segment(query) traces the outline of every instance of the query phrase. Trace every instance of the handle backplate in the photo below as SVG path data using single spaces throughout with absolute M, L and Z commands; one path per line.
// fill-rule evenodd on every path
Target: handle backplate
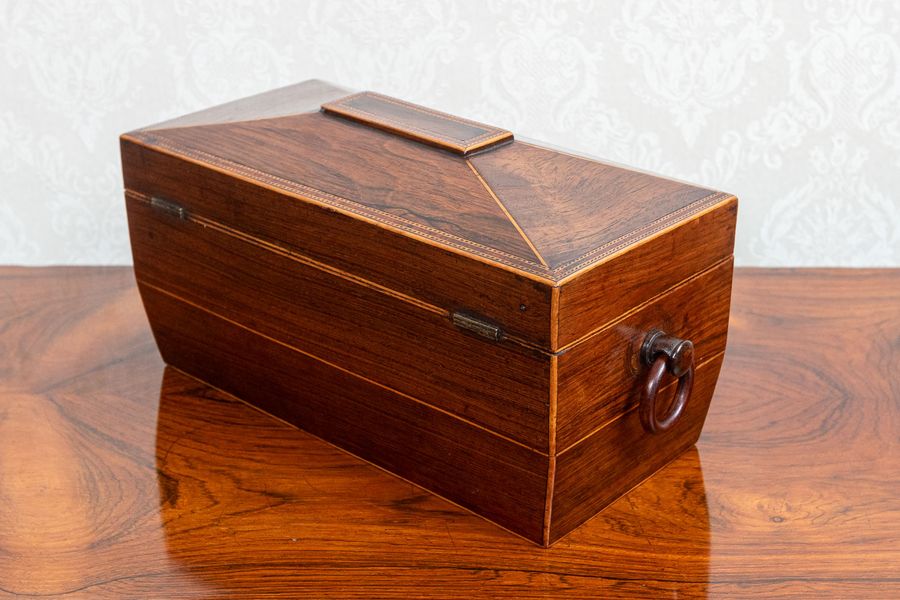
M 693 387 L 694 371 L 693 364 L 694 350 L 692 342 L 668 335 L 658 330 L 653 330 L 646 336 L 641 348 L 641 358 L 643 363 L 649 367 L 646 383 L 642 386 L 639 408 L 639 414 L 642 425 L 647 432 L 654 434 L 670 429 L 680 418 L 689 399 Z M 667 372 L 678 379 L 678 383 L 673 401 L 666 415 L 660 419 L 657 413 L 657 397 L 660 385 Z

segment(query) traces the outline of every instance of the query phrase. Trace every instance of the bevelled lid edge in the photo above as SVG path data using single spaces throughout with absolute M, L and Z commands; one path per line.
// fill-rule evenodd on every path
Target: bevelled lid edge
M 465 156 L 488 149 L 513 140 L 513 134 L 509 131 L 452 115 L 369 91 L 364 91 L 322 104 L 321 109 L 325 112 L 346 118 Z

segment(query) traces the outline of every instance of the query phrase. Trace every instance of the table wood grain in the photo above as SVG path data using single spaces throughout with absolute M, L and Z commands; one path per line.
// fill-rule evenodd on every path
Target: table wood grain
M 621 597 L 819 597 L 900 598 L 900 270 L 737 270 L 727 357 L 704 432 L 697 446 L 547 551 L 161 364 L 128 268 L 2 268 L 0 280 L 0 597 L 142 598 Z

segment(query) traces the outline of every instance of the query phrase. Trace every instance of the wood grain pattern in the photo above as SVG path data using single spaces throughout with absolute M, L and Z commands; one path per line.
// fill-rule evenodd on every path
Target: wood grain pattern
M 150 288 L 140 290 L 151 322 L 159 324 L 153 330 L 163 358 L 171 365 L 191 365 L 193 375 L 205 381 L 215 381 L 220 388 L 404 478 L 410 480 L 540 544 L 542 536 L 548 458 L 406 397 L 392 392 L 280 344 Z
M 350 369 L 355 373 L 512 439 L 547 454 L 550 357 L 507 340 L 495 343 L 467 334 L 452 325 L 446 313 L 436 313 L 308 265 L 270 248 L 259 247 L 206 223 L 178 219 L 151 208 L 146 198 L 128 197 L 128 216 L 137 279 L 140 280 L 323 360 Z M 166 325 L 171 325 L 171 317 L 162 312 L 153 314 Z M 192 374 L 190 363 L 173 363 Z M 185 322 L 183 326 L 194 331 L 195 327 Z M 202 328 L 194 334 L 202 338 Z
M 559 294 L 558 333 L 555 348 L 564 348 L 603 326 L 635 306 L 662 293 L 682 281 L 711 267 L 733 253 L 737 211 L 737 198 L 725 197 L 720 204 L 671 230 L 641 242 L 623 252 L 610 257 L 562 284 Z
M 735 199 L 725 194 L 511 139 L 511 133 L 366 91 L 323 103 L 323 111 L 282 114 L 285 96 L 328 96 L 335 90 L 315 83 L 206 113 L 188 125 L 144 129 L 122 136 L 123 167 L 136 276 L 163 356 L 176 368 L 266 407 L 272 390 L 263 370 L 242 369 L 227 338 L 243 338 L 249 364 L 279 352 L 332 369 L 404 399 L 401 403 L 442 413 L 432 422 L 422 416 L 407 435 L 370 414 L 363 427 L 349 428 L 346 399 L 335 387 L 315 392 L 320 413 L 317 422 L 299 407 L 288 415 L 293 424 L 317 423 L 316 433 L 457 502 L 538 543 L 547 544 L 589 516 L 564 504 L 564 528 L 553 527 L 557 458 L 577 443 L 601 457 L 613 451 L 597 447 L 596 438 L 644 448 L 645 439 L 625 441 L 600 427 L 621 429 L 641 439 L 645 433 L 616 418 L 631 407 L 645 372 L 627 359 L 650 329 L 668 327 L 673 334 L 697 338 L 702 361 L 724 349 L 731 266 L 676 289 L 680 281 L 731 257 Z M 508 474 L 444 449 L 445 460 L 414 466 L 430 454 L 365 442 L 386 436 L 415 447 L 417 439 L 445 438 L 447 418 L 458 418 L 459 433 L 493 434 L 538 454 L 539 486 L 529 485 L 520 512 L 510 511 L 510 497 L 472 496 L 472 486 L 507 488 Z M 674 433 L 654 438 L 654 457 L 629 474 L 611 467 L 601 486 L 584 483 L 577 494 L 579 507 L 601 507 L 685 448 Z M 453 270 L 418 256 L 414 270 L 433 273 L 427 281 L 398 278 L 417 287 L 411 293 L 368 276 L 408 270 L 395 246 L 403 237 L 418 242 L 408 254 L 427 247 L 450 248 L 462 259 Z M 430 304 L 422 287 L 432 283 L 479 298 L 485 314 L 466 304 Z M 631 278 L 598 280 L 587 273 L 635 250 Z M 351 268 L 319 258 L 335 238 L 343 238 L 339 253 L 357 257 Z M 529 285 L 538 303 L 519 302 L 517 312 L 537 314 L 529 320 L 511 315 L 509 301 L 520 299 Z M 714 212 L 726 227 L 711 232 L 691 226 Z M 381 238 L 391 246 L 370 248 L 373 227 L 401 235 Z M 511 274 L 481 283 L 475 264 Z M 209 355 L 177 346 L 187 340 L 206 347 Z M 583 274 L 588 282 L 571 295 L 564 291 Z M 670 248 L 662 260 L 646 261 L 660 245 Z M 441 468 L 458 473 L 439 484 L 434 480 Z M 609 296 L 620 313 L 587 305 L 604 304 Z M 315 382 L 296 376 L 293 387 L 315 387 Z M 215 315 L 214 321 L 190 317 L 197 310 Z M 567 484 L 588 471 L 572 467 Z M 227 120 L 214 124 L 207 117 L 222 113 Z M 602 315 L 621 320 L 608 329 Z M 497 297 L 503 306 L 491 308 L 485 300 Z M 715 383 L 704 384 L 707 403 Z M 309 403 L 301 396 L 287 405 Z M 315 377 L 313 368 L 295 370 Z
M 324 103 L 325 113 L 280 114 L 284 99 L 289 94 L 303 98 L 333 94 L 334 88 L 309 81 L 283 92 L 246 99 L 246 121 L 235 121 L 234 114 L 242 114 L 241 101 L 207 111 L 205 115 L 223 114 L 223 123 L 212 123 L 205 117 L 196 124 L 186 117 L 184 127 L 146 128 L 123 136 L 123 142 L 163 149 L 213 169 L 222 169 L 304 198 L 347 211 L 458 251 L 495 262 L 499 266 L 556 283 L 594 264 L 606 250 L 618 251 L 691 218 L 726 197 L 716 192 L 528 143 L 514 142 L 487 149 L 475 145 L 511 140 L 511 133 L 370 92 L 362 92 Z M 546 261 L 539 260 L 515 230 L 520 226 Z M 408 136 L 438 144 L 442 150 L 407 140 Z M 480 151 L 467 159 L 445 150 Z M 125 159 L 126 183 L 135 166 Z M 498 198 L 505 210 L 498 212 L 490 197 Z M 479 189 L 479 179 L 486 182 L 491 194 Z M 347 121 L 345 117 L 366 121 L 366 125 Z M 470 164 L 476 170 L 475 176 L 465 168 Z M 368 125 L 389 128 L 389 133 Z M 273 118 L 256 117 L 273 113 Z
M 655 329 L 693 341 L 695 364 L 701 364 L 725 351 L 730 303 L 733 262 L 731 258 L 683 283 L 673 290 L 628 313 L 611 325 L 560 355 L 557 421 L 557 448 L 562 452 L 608 421 L 637 406 L 640 388 L 646 380 L 648 367 L 640 362 L 640 348 L 647 334 Z
M 698 365 L 724 350 L 732 269 L 730 259 L 675 289 L 560 356 L 558 377 L 551 373 L 551 357 L 506 340 L 496 344 L 461 333 L 441 312 L 432 311 L 321 269 L 208 220 L 179 217 L 151 208 L 148 198 L 128 192 L 128 214 L 137 277 L 157 341 L 166 362 L 259 406 L 269 407 L 273 397 L 283 399 L 276 413 L 304 429 L 312 422 L 314 433 L 478 513 L 539 544 L 551 543 L 591 516 L 584 507 L 601 508 L 685 449 L 680 431 L 652 438 L 622 419 L 605 426 L 617 431 L 595 431 L 626 410 L 633 409 L 646 369 L 638 368 L 635 357 L 645 334 L 655 327 L 695 340 Z M 295 405 L 309 407 L 305 397 L 291 398 L 284 390 L 310 387 L 334 368 L 351 377 L 405 397 L 392 416 L 402 422 L 401 407 L 415 405 L 419 411 L 436 408 L 466 420 L 451 435 L 464 444 L 464 433 L 500 435 L 544 454 L 532 464 L 541 480 L 525 489 L 507 485 L 508 475 L 491 463 L 441 449 L 439 461 L 427 452 L 400 453 L 370 440 L 385 436 L 412 446 L 449 435 L 448 415 L 414 421 L 407 433 L 372 414 L 362 429 L 346 427 L 360 412 L 333 388 L 315 390 L 317 421 Z M 654 448 L 639 469 L 630 461 L 607 466 L 608 475 L 600 479 L 587 477 L 581 463 L 597 464 L 614 451 L 597 445 L 597 439 L 619 446 Z M 273 388 L 273 375 L 263 368 L 241 368 L 240 354 L 248 365 L 277 363 L 277 351 L 320 365 L 321 371 L 281 366 L 282 388 Z M 691 423 L 699 433 L 719 367 L 699 374 L 698 396 L 691 401 L 705 407 Z M 579 491 L 556 490 L 552 482 L 562 464 L 555 457 L 579 442 L 578 461 L 564 463 L 572 474 L 562 481 L 571 488 L 581 478 Z M 475 482 L 480 488 L 518 490 L 524 513 L 510 511 L 510 497 L 469 497 Z M 222 318 L 202 318 L 182 301 Z M 558 407 L 556 422 L 550 403 L 555 394 Z M 577 501 L 557 500 L 562 493 L 577 496 Z M 242 337 L 234 347 L 224 339 Z M 226 321 L 247 328 L 226 327 Z M 205 350 L 185 351 L 200 344 Z
M 569 448 L 561 448 L 556 459 L 553 518 L 550 524 L 549 542 L 553 543 L 587 520 L 619 497 L 622 489 L 629 490 L 670 462 L 698 440 L 711 401 L 723 358 L 721 353 L 696 365 L 693 391 L 683 413 L 670 430 L 653 435 L 644 433 L 636 407 L 625 413 L 581 442 Z M 676 382 L 659 391 L 661 398 L 672 398 Z
M 629 310 L 732 254 L 736 201 L 728 195 L 523 142 L 511 142 L 466 158 L 343 118 L 379 114 L 378 123 L 399 122 L 411 131 L 429 127 L 445 138 L 463 143 L 489 139 L 494 129 L 367 92 L 334 99 L 339 88 L 313 80 L 122 136 L 122 154 L 126 188 L 139 193 L 166 197 L 205 217 L 263 239 L 274 241 L 448 311 L 463 309 L 476 311 L 549 352 L 557 352 Z M 314 98 L 324 98 L 326 108 L 344 115 L 304 112 Z M 284 113 L 291 98 L 297 102 L 297 114 Z M 551 299 L 555 292 L 559 300 L 554 310 Z
M 426 244 L 386 228 L 362 223 L 356 218 L 288 196 L 280 192 L 223 172 L 212 170 L 161 151 L 123 140 L 122 153 L 126 187 L 133 191 L 174 200 L 184 205 L 188 211 L 225 224 L 240 224 L 242 231 L 261 239 L 279 243 L 302 254 L 447 310 L 467 308 L 503 324 L 505 330 L 543 345 L 549 345 L 551 287 L 506 270 L 499 269 L 431 244 Z
M 728 351 L 704 432 L 697 446 L 546 551 L 500 530 L 476 517 L 176 371 L 165 368 L 158 355 L 129 268 L 0 269 L 0 566 L 0 598 L 54 595 L 69 598 L 407 598 L 597 598 L 895 598 L 900 596 L 900 512 L 896 499 L 900 470 L 900 380 L 896 371 L 900 334 L 900 270 L 736 270 Z
M 405 137 L 437 146 L 464 155 L 483 150 L 512 139 L 512 134 L 508 131 L 454 116 L 371 92 L 360 92 L 343 98 L 322 103 L 322 110 L 327 113 L 336 114 L 372 126 L 384 129 Z
M 137 132 L 134 137 L 149 145 L 166 147 L 185 155 L 203 160 L 215 158 L 228 164 L 241 165 L 249 172 L 262 178 L 309 186 L 309 192 L 324 199 L 354 203 L 360 211 L 395 226 L 465 245 L 481 246 L 495 251 L 498 257 L 516 258 L 539 267 L 536 257 L 460 157 L 365 125 L 321 113 L 306 113 L 271 119 L 182 128 Z
M 514 142 L 495 150 L 473 157 L 471 161 L 523 228 L 553 270 L 566 263 L 577 263 L 586 254 L 691 204 L 713 195 L 712 191 L 536 146 L 529 143 Z

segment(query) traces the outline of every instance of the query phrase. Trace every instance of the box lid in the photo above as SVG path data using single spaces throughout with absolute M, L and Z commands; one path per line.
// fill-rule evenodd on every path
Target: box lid
M 510 131 L 449 115 L 372 92 L 353 93 L 321 82 L 306 82 L 123 135 L 123 156 L 127 142 L 174 155 L 341 214 L 496 269 L 503 270 L 547 290 L 558 288 L 594 265 L 731 199 L 730 195 L 604 163 L 516 138 Z M 538 346 L 553 351 L 564 345 L 549 330 L 535 334 L 525 328 L 520 332 Z M 243 228 L 252 217 L 242 214 L 243 222 L 229 225 Z M 422 294 L 413 287 L 406 291 L 419 298 Z M 459 285 L 478 286 L 478 278 Z M 126 166 L 126 187 L 132 173 Z M 501 310 L 497 318 L 509 319 Z

